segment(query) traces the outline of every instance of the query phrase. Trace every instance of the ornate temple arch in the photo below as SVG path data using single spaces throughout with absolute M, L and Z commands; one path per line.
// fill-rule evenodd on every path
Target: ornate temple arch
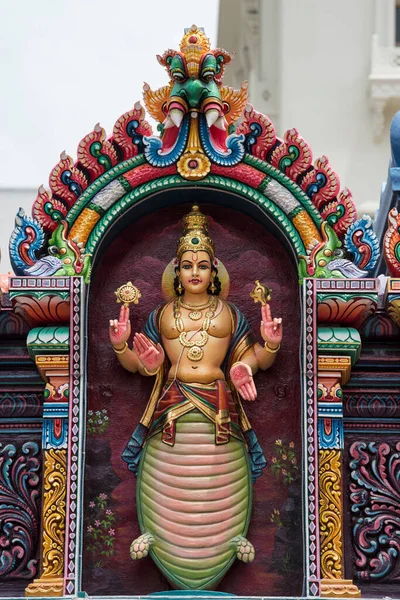
M 343 388 L 360 354 L 361 341 L 358 329 L 378 305 L 378 282 L 370 277 L 379 256 L 378 243 L 368 215 L 358 220 L 350 191 L 340 188 L 339 179 L 324 155 L 313 163 L 311 148 L 294 128 L 286 132 L 283 139 L 277 138 L 272 122 L 247 103 L 247 85 L 238 90 L 222 86 L 223 69 L 232 57 L 221 49 L 211 50 L 203 31 L 195 26 L 185 32 L 179 52 L 170 50 L 157 59 L 168 71 L 169 84 L 154 92 L 145 84 L 144 100 L 148 113 L 160 123 L 161 137 L 154 136 L 139 102 L 116 121 L 110 138 L 99 125 L 79 142 L 76 162 L 64 152 L 49 176 L 50 191 L 41 186 L 29 217 L 20 209 L 9 246 L 16 277 L 11 280 L 10 291 L 16 310 L 30 323 L 28 350 L 46 384 L 44 411 L 43 446 L 44 476 L 42 522 L 41 569 L 36 580 L 27 587 L 26 595 L 74 595 L 81 592 L 81 559 L 84 414 L 86 409 L 86 297 L 92 266 L 101 248 L 133 219 L 204 194 L 205 202 L 232 206 L 271 226 L 271 231 L 283 239 L 297 265 L 303 299 L 302 378 L 303 408 L 304 574 L 305 596 L 359 596 L 359 590 L 345 575 L 343 529 Z M 178 74 L 187 68 L 191 86 Z M 51 511 L 60 516 L 56 525 Z

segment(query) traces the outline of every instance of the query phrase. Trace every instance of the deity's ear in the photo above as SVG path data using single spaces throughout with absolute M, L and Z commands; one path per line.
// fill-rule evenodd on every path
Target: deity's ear
M 181 52 L 174 50 L 169 49 L 162 54 L 164 55 L 157 55 L 157 59 L 160 64 L 165 67 L 171 80 L 174 80 L 174 72 L 176 76 L 178 73 L 182 75 L 182 80 L 187 77 L 187 73 L 186 64 L 184 56 Z
M 225 65 L 231 61 L 234 57 L 233 55 L 226 51 L 222 49 L 215 49 L 210 51 L 214 56 L 216 60 L 216 74 L 214 79 L 219 86 L 222 85 L 223 75 L 224 75 Z

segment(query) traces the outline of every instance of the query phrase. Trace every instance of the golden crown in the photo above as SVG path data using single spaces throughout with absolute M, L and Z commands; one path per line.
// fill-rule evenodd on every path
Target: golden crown
M 212 260 L 214 258 L 215 248 L 214 243 L 208 232 L 208 218 L 202 213 L 197 205 L 194 205 L 190 213 L 189 213 L 182 219 L 183 231 L 183 236 L 179 239 L 177 249 L 177 257 L 179 260 L 184 252 L 189 251 L 196 252 L 203 251 L 207 252 Z
M 186 61 L 189 77 L 198 77 L 198 69 L 202 55 L 210 50 L 211 45 L 209 40 L 205 34 L 204 29 L 200 28 L 193 24 L 190 28 L 184 30 L 184 35 L 180 44 L 180 51 L 184 54 Z

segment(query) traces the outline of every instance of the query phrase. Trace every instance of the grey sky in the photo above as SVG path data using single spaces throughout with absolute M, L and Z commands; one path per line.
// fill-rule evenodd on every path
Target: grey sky
M 0 106 L 0 188 L 37 187 L 42 183 L 47 186 L 49 172 L 58 161 L 61 151 L 65 150 L 75 159 L 78 142 L 99 122 L 109 135 L 117 118 L 142 98 L 142 81 L 147 81 L 153 89 L 167 84 L 166 73 L 156 60 L 156 54 L 161 54 L 170 47 L 177 48 L 184 29 L 194 23 L 204 27 L 214 46 L 216 44 L 218 0 L 202 0 L 198 2 L 183 0 L 146 0 L 95 0 L 21 0 L 0 3 L 0 16 L 2 31 L 0 39 L 0 79 L 1 83 Z

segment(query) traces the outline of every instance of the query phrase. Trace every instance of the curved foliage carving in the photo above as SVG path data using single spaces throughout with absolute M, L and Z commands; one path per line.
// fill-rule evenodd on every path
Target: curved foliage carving
M 37 561 L 35 557 L 39 533 L 39 476 L 40 462 L 38 456 L 40 447 L 34 442 L 27 442 L 22 445 L 21 452 L 12 444 L 0 445 L 0 578 L 9 578 L 32 579 L 37 571 Z
M 354 482 L 350 486 L 350 495 L 353 532 L 353 544 L 356 555 L 355 566 L 355 573 L 358 579 L 369 581 L 392 581 L 400 576 L 399 560 L 400 542 L 400 441 L 393 449 L 388 443 L 364 442 L 360 441 L 353 444 L 350 449 L 351 462 L 350 460 L 351 477 Z

